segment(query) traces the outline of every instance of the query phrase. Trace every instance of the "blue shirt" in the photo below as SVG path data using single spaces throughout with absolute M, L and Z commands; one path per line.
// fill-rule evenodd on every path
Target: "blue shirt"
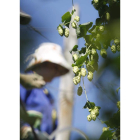
M 56 127 L 57 125 L 57 121 L 55 122 L 55 126 L 53 125 L 52 116 L 52 110 L 54 109 L 53 100 L 53 99 L 50 93 L 46 94 L 44 93 L 43 89 L 38 89 L 26 90 L 21 84 L 20 86 L 20 97 L 23 102 L 25 105 L 27 111 L 32 110 L 40 112 L 43 116 L 42 115 L 42 119 L 40 127 L 40 131 L 43 132 L 48 132 L 46 133 L 51 134 Z

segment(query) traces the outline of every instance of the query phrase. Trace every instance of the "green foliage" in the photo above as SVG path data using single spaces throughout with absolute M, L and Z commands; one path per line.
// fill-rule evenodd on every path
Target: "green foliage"
M 93 102 L 87 101 L 83 108 L 86 109 L 86 108 L 89 109 L 93 109 L 95 107 L 95 103 Z
M 107 130 L 109 131 L 104 131 L 100 137 L 99 140 L 112 140 L 113 136 L 113 131 L 111 130 Z
M 70 52 L 72 55 L 72 51 L 77 51 L 78 45 L 75 45 Z
M 71 23 L 69 23 L 71 20 L 71 16 L 70 12 L 66 12 L 61 18 L 62 18 L 62 22 L 66 24 L 65 25 L 69 28 L 69 24 Z

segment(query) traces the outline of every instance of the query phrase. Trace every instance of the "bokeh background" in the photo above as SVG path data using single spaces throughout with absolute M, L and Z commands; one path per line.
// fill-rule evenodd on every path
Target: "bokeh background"
M 20 72 L 24 72 L 25 69 L 28 63 L 25 61 L 28 55 L 34 52 L 34 51 L 41 43 L 46 42 L 51 42 L 59 44 L 63 50 L 64 46 L 64 38 L 59 35 L 57 31 L 57 27 L 61 22 L 61 16 L 72 8 L 72 0 L 20 0 L 20 8 L 32 17 L 30 25 L 35 28 L 43 34 L 46 38 L 43 37 L 33 30 L 28 26 L 24 25 L 20 25 Z M 116 89 L 120 86 L 120 62 L 119 53 L 113 54 L 110 48 L 107 51 L 108 55 L 107 59 L 103 59 L 99 54 L 99 71 L 94 73 L 94 77 L 92 82 L 89 82 L 85 77 L 85 85 L 89 101 L 94 102 L 96 105 L 101 107 L 99 118 L 104 121 L 110 118 L 117 110 L 116 102 L 120 100 L 120 92 L 117 93 Z M 86 102 L 86 98 L 84 93 L 80 97 L 76 94 L 77 86 L 75 86 L 74 94 L 75 94 L 74 102 L 73 115 L 73 120 L 72 125 L 77 128 L 83 131 L 89 138 L 94 140 L 98 140 L 102 132 L 102 128 L 107 125 L 101 123 L 99 119 L 95 121 L 87 122 L 87 116 L 89 113 L 87 109 L 82 109 Z M 98 11 L 94 9 L 94 8 L 91 4 L 91 0 L 83 1 L 85 0 L 74 0 L 74 4 L 76 4 L 79 6 L 80 14 L 80 24 L 92 21 L 95 25 L 95 21 L 98 16 Z M 53 96 L 55 100 L 55 105 L 57 109 L 58 104 L 58 100 L 59 86 L 60 78 L 55 78 L 52 82 L 46 85 L 46 88 L 50 91 Z M 82 140 L 81 136 L 75 132 L 71 132 L 71 140 Z M 83 39 L 79 39 L 78 42 L 79 47 L 83 47 L 85 43 Z

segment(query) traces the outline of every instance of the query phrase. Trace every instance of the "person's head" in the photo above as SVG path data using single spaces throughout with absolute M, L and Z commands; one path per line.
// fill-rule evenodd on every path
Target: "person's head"
M 52 43 L 44 43 L 40 45 L 38 49 L 36 49 L 34 54 L 32 54 L 33 58 L 30 63 L 26 70 L 27 71 L 31 70 L 40 75 L 43 76 L 43 77 L 46 82 L 50 82 L 53 78 L 66 74 L 69 70 L 70 69 L 70 65 L 67 63 L 62 54 L 62 51 L 60 46 L 56 44 Z

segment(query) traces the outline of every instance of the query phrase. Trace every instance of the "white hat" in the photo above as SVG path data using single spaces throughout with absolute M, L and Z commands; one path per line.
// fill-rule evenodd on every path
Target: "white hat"
M 38 65 L 41 65 L 39 64 L 46 62 L 50 62 L 61 66 L 65 69 L 63 69 L 63 73 L 60 74 L 62 75 L 68 72 L 69 72 L 70 67 L 71 68 L 67 61 L 65 59 L 62 53 L 62 49 L 61 48 L 58 44 L 52 43 L 43 43 L 37 48 L 39 49 L 36 49 L 34 54 L 30 55 L 33 57 L 25 71 L 26 72 L 31 70 Z

